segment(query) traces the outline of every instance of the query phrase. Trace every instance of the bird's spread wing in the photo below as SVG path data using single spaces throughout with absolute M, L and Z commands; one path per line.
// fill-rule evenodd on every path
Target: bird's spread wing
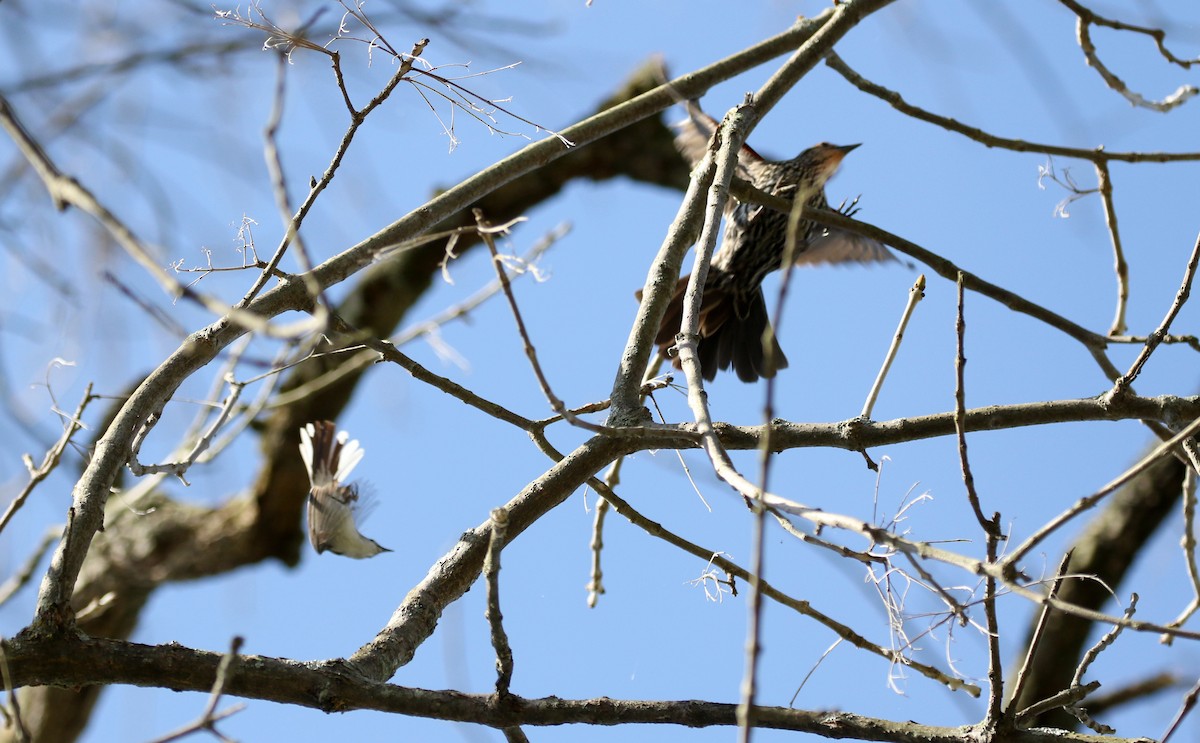
M 675 141 L 676 147 L 692 167 L 699 163 L 706 153 L 710 141 L 720 123 L 704 112 L 693 99 L 686 102 L 688 118 L 676 124 L 677 134 Z M 763 162 L 763 158 L 747 145 L 743 145 L 739 155 L 738 177 L 752 181 L 751 169 L 755 163 Z
M 890 262 L 898 260 L 884 244 L 876 240 L 842 229 L 828 228 L 810 240 L 808 248 L 796 256 L 795 265 L 806 266 L 825 264 Z
M 808 249 L 796 257 L 795 265 L 808 266 L 831 264 L 858 263 L 862 264 L 891 262 L 898 260 L 888 247 L 877 240 L 840 228 L 825 227 L 817 234 L 810 238 Z M 835 210 L 849 217 L 853 217 L 859 210 L 857 206 L 859 197 L 848 202 L 844 201 Z
M 827 264 L 891 262 L 897 260 L 885 245 L 876 240 L 843 229 L 827 228 L 811 238 L 807 247 L 796 257 L 795 265 L 810 266 Z M 697 101 L 689 100 L 686 104 L 688 118 L 677 124 L 676 147 L 693 167 L 705 156 L 711 138 L 720 123 L 701 109 Z M 739 155 L 738 175 L 762 189 L 783 197 L 792 197 L 795 185 L 772 182 L 772 164 L 747 145 L 743 147 Z M 736 222 L 743 231 L 752 231 L 755 221 L 785 218 L 772 210 L 755 204 L 744 204 L 731 200 L 726 216 Z M 856 199 L 850 203 L 842 205 L 838 210 L 850 217 L 856 210 Z

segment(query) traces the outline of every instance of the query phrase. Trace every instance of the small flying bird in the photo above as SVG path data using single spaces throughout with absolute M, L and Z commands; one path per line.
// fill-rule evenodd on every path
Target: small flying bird
M 707 274 L 700 313 L 698 354 L 704 379 L 713 380 L 718 370 L 732 368 L 745 383 L 772 376 L 789 364 L 772 332 L 770 336 L 771 352 L 768 356 L 763 340 L 770 324 L 761 284 L 766 275 L 780 268 L 786 244 L 788 216 L 762 206 L 740 202 L 730 197 L 725 210 L 725 233 Z M 821 142 L 788 161 L 771 161 L 744 145 L 739 153 L 737 174 L 762 190 L 778 196 L 803 195 L 809 207 L 829 209 L 823 186 L 836 171 L 845 155 L 860 145 L 841 146 Z M 844 230 L 828 228 L 805 219 L 799 227 L 794 261 L 796 265 L 856 262 L 864 263 L 896 260 L 880 242 Z M 717 124 L 692 101 L 688 102 L 689 119 L 682 123 L 675 143 L 685 158 L 696 164 L 704 155 Z M 680 278 L 655 340 L 664 351 L 671 347 L 680 328 L 688 276 Z M 856 203 L 838 209 L 851 216 Z
M 358 532 L 357 519 L 363 515 L 358 487 L 356 483 L 343 484 L 365 453 L 357 440 L 348 440 L 348 431 L 337 432 L 335 424 L 329 421 L 317 421 L 306 425 L 300 431 L 300 452 L 308 471 L 311 485 L 307 511 L 309 538 L 314 549 L 320 554 L 327 550 L 339 555 L 357 559 L 368 558 L 390 550 Z

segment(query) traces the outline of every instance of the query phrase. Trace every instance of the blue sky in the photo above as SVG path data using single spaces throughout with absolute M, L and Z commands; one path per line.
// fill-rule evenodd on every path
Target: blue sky
M 357 474 L 374 486 L 379 506 L 362 530 L 396 552 L 363 563 L 308 553 L 295 571 L 267 563 L 212 580 L 166 587 L 153 598 L 133 639 L 223 650 L 237 633 L 250 653 L 311 660 L 348 655 L 378 631 L 407 591 L 457 539 L 549 466 L 522 432 L 489 419 L 381 364 L 339 421 L 367 450 Z M 1037 183 L 1044 156 L 994 150 L 901 115 L 821 66 L 804 79 L 750 137 L 760 153 L 788 158 L 814 142 L 860 143 L 827 189 L 831 202 L 862 194 L 860 215 L 1097 332 L 1107 330 L 1115 299 L 1111 251 L 1100 203 L 1094 194 L 1071 205 L 1067 220 L 1054 214 L 1064 191 Z M 605 595 L 596 609 L 585 606 L 593 493 L 580 491 L 504 552 L 503 607 L 517 662 L 513 691 L 524 696 L 737 700 L 746 622 L 744 595 L 714 603 L 692 584 L 706 566 L 610 515 L 605 541 Z M 1200 148 L 1197 101 L 1167 115 L 1133 108 L 1104 85 L 1076 47 L 1074 17 L 1058 3 L 943 3 L 902 0 L 854 29 L 837 48 L 846 63 L 917 104 L 1003 136 L 1077 147 L 1182 152 Z M 235 234 L 243 214 L 255 220 L 259 246 L 273 246 L 281 233 L 260 151 L 275 67 L 265 52 L 193 76 L 152 69 L 100 104 L 95 133 L 48 144 L 60 164 L 118 204 L 120 215 L 162 247 L 162 261 L 236 263 Z M 543 24 L 527 37 L 484 30 L 504 51 L 462 47 L 426 28 L 400 22 L 381 29 L 398 49 L 430 35 L 426 58 L 437 64 L 470 62 L 472 72 L 526 60 L 471 84 L 547 128 L 572 124 L 654 53 L 677 75 L 742 49 L 825 5 L 774 0 L 734 11 L 726 4 L 664 0 L 640 6 L 597 2 L 473 2 L 472 9 Z M 86 291 L 65 301 L 4 253 L 3 366 L 8 395 L 27 423 L 0 422 L 0 489 L 15 492 L 24 478 L 19 452 L 36 451 L 58 433 L 43 381 L 55 356 L 77 365 L 49 373 L 60 407 L 71 408 L 88 382 L 113 395 L 175 348 L 169 335 L 132 333 L 143 313 L 97 278 L 103 268 L 118 272 L 190 332 L 212 319 L 193 305 L 173 305 L 122 255 L 97 258 L 94 228 L 82 216 L 37 214 L 17 233 L 14 212 L 0 201 L 7 240 L 27 239 Z M 519 254 L 563 221 L 572 229 L 541 262 L 547 280 L 518 282 L 518 300 L 556 394 L 573 406 L 607 398 L 644 277 L 680 199 L 676 192 L 619 181 L 575 184 L 531 213 L 501 249 Z M 776 415 L 800 422 L 842 421 L 858 415 L 920 266 L 800 270 L 780 326 L 792 367 L 780 376 Z M 340 174 L 304 227 L 309 250 L 322 261 L 417 207 L 435 187 L 450 185 L 523 145 L 460 119 L 454 152 L 420 98 L 403 87 L 367 124 Z M 777 458 L 771 479 L 781 495 L 866 519 L 923 492 L 933 497 L 906 513 L 905 528 L 919 540 L 972 539 L 951 547 L 978 556 L 984 548 L 964 496 L 953 440 L 938 439 L 871 451 L 885 465 L 879 480 L 856 453 L 794 449 Z M 1145 427 L 1124 421 L 973 434 L 970 456 L 986 512 L 998 509 L 1016 539 L 1122 472 L 1150 440 Z M 1130 332 L 1145 335 L 1162 320 L 1199 230 L 1200 165 L 1113 164 L 1117 211 L 1131 269 Z M 1094 396 L 1109 386 L 1084 349 L 1055 331 L 973 293 L 966 298 L 968 406 Z M 632 456 L 622 473 L 622 496 L 679 534 L 749 565 L 751 519 L 696 451 L 685 455 L 712 512 L 694 494 L 673 452 Z M 978 721 L 983 705 L 912 674 L 892 692 L 885 662 L 842 645 L 821 664 L 794 704 L 948 726 Z M 504 306 L 495 301 L 440 334 L 465 363 L 452 364 L 423 342 L 403 349 L 421 363 L 531 418 L 549 415 Z M 953 408 L 954 285 L 929 274 L 930 283 L 874 412 L 877 421 Z M 496 731 L 362 712 L 334 715 L 253 701 L 221 729 L 241 740 L 501 740 Z M 767 539 L 767 578 L 883 644 L 889 639 L 885 616 L 862 571 L 771 528 Z M 281 150 L 296 193 L 326 164 L 346 123 L 325 59 L 297 53 L 290 74 Z M 446 613 L 437 632 L 393 679 L 397 684 L 487 693 L 494 680 L 480 585 Z M 836 637 L 784 608 L 768 606 L 760 702 L 784 706 Z M 118 687 L 107 692 L 85 741 L 149 739 L 191 720 L 204 707 L 202 695 Z M 1188 598 L 1177 518 L 1150 548 L 1120 594 L 1141 593 L 1140 618 L 1167 622 Z M 1128 634 L 1094 668 L 1107 690 L 1132 676 L 1170 669 L 1194 681 L 1200 655 L 1193 645 Z M 1147 40 L 1096 31 L 1103 58 L 1148 97 L 1162 97 L 1197 76 L 1166 64 Z M 67 61 L 59 52 L 88 20 L 70 18 L 23 43 L 0 87 L 22 75 L 108 57 L 103 35 L 94 35 Z M 169 485 L 171 496 L 211 506 L 249 487 L 255 472 L 256 443 L 248 436 L 214 465 L 191 472 L 192 488 Z M 14 567 L 67 505 L 74 461 L 40 490 L 0 540 L 0 559 Z M 986 644 L 974 628 L 938 629 L 915 657 L 983 682 Z M 1187 3 L 1096 6 L 1135 24 L 1174 18 L 1169 41 L 1182 57 L 1200 54 L 1200 17 Z M 1194 394 L 1197 355 L 1183 346 L 1159 349 L 1136 386 L 1142 394 Z M 450 266 L 454 284 L 436 284 L 408 320 L 418 321 L 468 296 L 493 277 L 487 259 L 475 251 Z M 534 740 L 729 740 L 729 729 L 528 729 Z M 714 417 L 734 423 L 760 424 L 764 389 L 723 375 L 709 388 Z M 146 449 L 147 459 L 168 451 L 210 387 L 216 369 L 188 383 Z M 1123 735 L 1160 735 L 1183 694 L 1179 691 L 1105 717 Z M 1011 595 L 1001 602 L 1004 659 L 1011 669 L 1033 606 Z M 703 103 L 717 117 L 770 76 L 770 64 L 713 89 Z M 382 56 L 368 70 L 361 46 L 342 48 L 360 102 L 392 72 Z M 162 46 L 216 20 L 158 7 Z M 12 98 L 35 132 L 61 103 L 47 93 Z M 28 589 L 0 611 L 0 632 L 12 634 L 28 622 L 34 591 Z M 1026 563 L 1031 572 L 1052 571 L 1073 525 Z M 657 398 L 669 421 L 690 419 L 682 393 L 666 391 Z M 200 288 L 235 297 L 247 275 L 208 277 Z M 283 26 L 318 6 L 264 5 Z M 1087 189 L 1096 181 L 1090 164 L 1055 159 Z M 584 433 L 559 427 L 550 436 L 562 451 L 583 440 Z M 1175 321 L 1174 332 L 1196 333 L 1197 311 L 1189 304 Z M 972 576 L 942 571 L 947 585 L 974 585 Z M 937 608 L 914 588 L 910 612 Z M 1111 353 L 1124 368 L 1138 348 Z M 124 2 L 113 15 L 147 10 Z M 734 458 L 750 474 L 753 454 Z

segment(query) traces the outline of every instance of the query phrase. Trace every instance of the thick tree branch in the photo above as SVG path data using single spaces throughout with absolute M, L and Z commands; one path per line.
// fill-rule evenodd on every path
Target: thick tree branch
M 554 697 L 531 699 L 419 689 L 368 681 L 341 661 L 302 662 L 251 655 L 239 655 L 236 672 L 225 681 L 224 693 L 334 712 L 365 709 L 444 720 L 471 722 L 498 728 L 525 725 L 595 724 L 599 725 L 670 724 L 704 727 L 735 725 L 735 704 L 698 701 L 654 701 L 601 699 L 569 700 Z M 45 638 L 22 635 L 9 642 L 6 651 L 16 685 L 43 684 L 77 686 L 99 683 L 163 686 L 177 690 L 210 691 L 224 654 L 190 649 L 177 645 L 150 646 L 120 641 L 67 635 Z M 833 738 L 910 743 L 959 743 L 985 734 L 969 727 L 939 727 L 910 722 L 896 722 L 841 712 L 809 711 L 775 707 L 756 707 L 755 715 L 758 727 L 806 732 Z M 1115 738 L 1040 730 L 1012 731 L 1004 743 L 1152 743 L 1146 739 Z

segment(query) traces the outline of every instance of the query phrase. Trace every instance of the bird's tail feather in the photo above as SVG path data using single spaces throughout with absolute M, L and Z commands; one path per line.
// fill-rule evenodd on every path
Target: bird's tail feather
M 772 331 L 770 340 L 771 352 L 768 359 L 763 340 L 770 325 L 763 292 L 759 288 L 747 296 L 740 296 L 722 287 L 710 286 L 705 291 L 701 308 L 698 354 L 704 379 L 712 381 L 718 371 L 732 366 L 740 380 L 751 383 L 761 377 L 773 377 L 778 370 L 787 368 L 788 361 Z M 655 341 L 665 351 L 673 345 L 682 321 L 683 303 L 689 277 L 683 276 L 678 282 Z M 680 363 L 677 356 L 673 364 L 679 369 Z

